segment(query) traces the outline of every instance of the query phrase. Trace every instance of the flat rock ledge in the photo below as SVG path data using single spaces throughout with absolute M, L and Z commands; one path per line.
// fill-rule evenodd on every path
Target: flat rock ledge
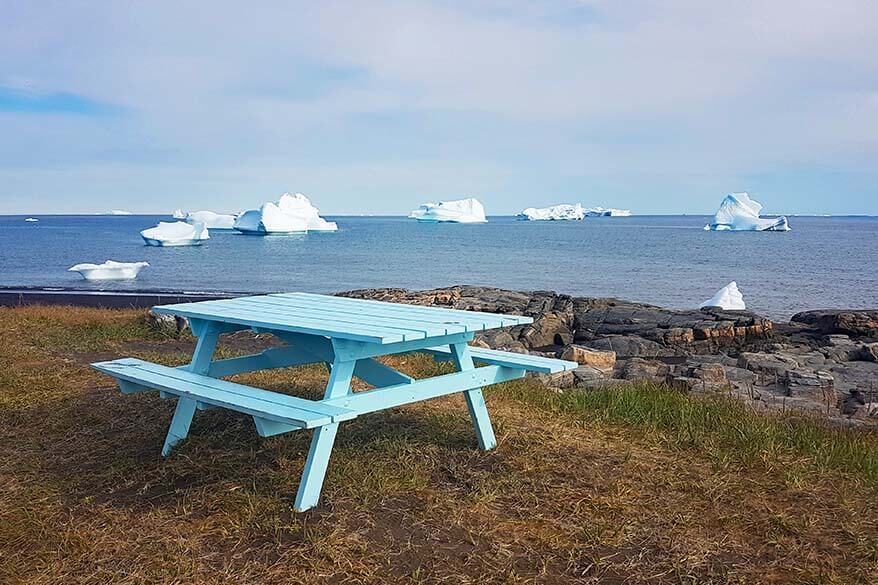
M 781 410 L 807 410 L 849 423 L 878 424 L 878 310 L 823 310 L 798 313 L 787 323 L 777 323 L 749 311 L 725 311 L 720 309 L 676 310 L 610 298 L 574 297 L 549 291 L 515 291 L 479 286 L 455 286 L 421 291 L 392 288 L 347 291 L 339 296 L 488 312 L 526 315 L 534 318 L 534 324 L 478 333 L 473 343 L 484 347 L 559 357 L 580 363 L 579 369 L 554 376 L 538 375 L 543 382 L 561 391 L 602 388 L 642 380 L 667 384 L 686 392 L 722 393 L 750 402 L 754 407 Z

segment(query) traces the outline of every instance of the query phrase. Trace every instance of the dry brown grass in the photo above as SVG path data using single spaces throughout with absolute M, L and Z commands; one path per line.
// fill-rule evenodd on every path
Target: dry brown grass
M 342 426 L 319 508 L 300 515 L 290 510 L 310 437 L 303 432 L 261 440 L 245 417 L 217 410 L 197 414 L 189 439 L 167 461 L 158 456 L 173 405 L 152 394 L 123 396 L 86 364 L 97 359 L 133 355 L 171 363 L 184 362 L 192 340 L 163 337 L 145 327 L 141 312 L 35 307 L 0 310 L 0 583 L 878 583 L 878 518 L 875 481 L 861 468 L 825 464 L 797 446 L 739 458 L 706 430 L 702 440 L 688 442 L 661 420 L 617 417 L 609 403 L 560 399 L 534 383 L 509 384 L 487 392 L 500 447 L 489 453 L 478 451 L 462 399 L 455 396 L 363 417 Z M 241 379 L 277 390 L 317 396 L 327 375 L 321 366 L 253 374 Z M 426 375 L 444 367 L 421 355 L 392 360 L 409 374 Z M 229 355 L 270 342 L 237 334 L 222 350 Z M 849 438 L 866 459 L 878 452 L 873 437 Z M 655 401 L 647 391 L 632 389 L 635 400 Z M 814 431 L 818 439 L 833 440 L 831 432 Z

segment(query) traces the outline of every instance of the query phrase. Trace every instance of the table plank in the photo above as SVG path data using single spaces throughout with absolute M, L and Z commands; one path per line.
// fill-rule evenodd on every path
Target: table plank
M 531 317 L 468 311 L 303 293 L 279 293 L 275 294 L 160 306 L 153 309 L 159 313 L 180 315 L 191 318 L 232 323 L 261 329 L 296 332 L 380 344 L 388 344 L 531 323 Z
M 215 307 L 205 306 L 201 302 L 188 304 L 160 306 L 153 309 L 156 313 L 180 315 L 189 318 L 232 323 L 254 328 L 284 331 L 339 338 L 370 343 L 385 344 L 406 341 L 406 337 L 398 332 L 370 328 L 354 327 L 350 324 L 333 322 L 319 319 L 284 318 L 265 314 L 259 311 L 248 311 L 240 309 L 228 309 L 221 306 Z M 423 333 L 417 338 L 424 338 Z
M 532 318 L 525 316 L 452 309 L 441 307 L 416 305 L 373 300 L 295 292 L 296 293 L 279 293 L 268 295 L 272 297 L 299 299 L 319 299 L 328 306 L 336 306 L 340 305 L 357 307 L 365 311 L 370 310 L 395 314 L 416 316 L 427 319 L 432 319 L 442 322 L 452 322 L 456 319 L 468 322 L 485 324 L 487 329 L 518 325 L 529 324 L 533 322 Z
M 307 301 L 299 301 L 285 302 L 268 297 L 244 297 L 228 303 L 228 306 L 252 308 L 258 308 L 268 314 L 285 316 L 289 315 L 309 317 L 317 317 L 352 323 L 358 326 L 377 326 L 401 331 L 405 333 L 420 332 L 429 337 L 468 332 L 467 326 L 461 324 L 439 323 L 399 316 L 392 317 L 383 315 L 365 314 L 361 311 L 356 311 L 352 309 L 342 310 L 311 304 Z

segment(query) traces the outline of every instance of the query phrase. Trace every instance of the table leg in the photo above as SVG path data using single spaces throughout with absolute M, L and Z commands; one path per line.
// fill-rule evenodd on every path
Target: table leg
M 203 322 L 192 330 L 197 330 L 199 335 L 194 354 L 188 369 L 194 373 L 203 374 L 207 373 L 215 350 L 220 332 L 219 326 L 212 322 Z M 179 397 L 173 417 L 162 451 L 162 455 L 167 457 L 175 445 L 186 438 L 198 403 L 190 398 Z
M 333 423 L 315 429 L 294 506 L 295 510 L 300 512 L 314 507 L 318 501 L 330 458 L 339 423 Z M 350 392 L 350 386 L 356 361 L 335 361 L 331 367 L 331 371 L 324 398 L 325 400 L 345 396 Z
M 484 450 L 490 450 L 497 446 L 496 440 L 491 423 L 481 388 L 477 388 L 464 392 L 469 413 L 471 417 L 480 448 Z M 454 361 L 459 371 L 464 371 L 474 369 L 473 361 L 469 351 L 469 346 L 465 343 L 450 344 Z

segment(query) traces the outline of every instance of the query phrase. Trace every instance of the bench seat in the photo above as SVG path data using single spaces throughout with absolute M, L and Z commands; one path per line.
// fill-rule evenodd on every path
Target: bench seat
M 552 374 L 575 369 L 579 367 L 578 363 L 570 361 L 531 355 L 469 346 L 469 353 L 474 361 L 490 365 L 495 365 L 513 368 L 523 369 L 527 371 Z M 443 361 L 452 360 L 452 353 L 448 347 L 435 347 L 423 351 L 430 354 L 435 358 Z
M 297 429 L 308 429 L 355 418 L 357 414 L 353 410 L 305 399 L 255 388 L 190 372 L 186 370 L 164 366 L 132 358 L 126 358 L 113 361 L 94 363 L 92 367 L 117 379 L 123 393 L 141 392 L 153 389 L 204 404 L 244 413 L 253 417 L 260 435 L 267 436 Z

